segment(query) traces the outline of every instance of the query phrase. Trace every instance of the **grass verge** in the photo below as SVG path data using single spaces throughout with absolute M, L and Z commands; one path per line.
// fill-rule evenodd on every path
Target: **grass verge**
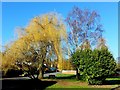
M 113 82 L 117 81 L 115 80 L 120 81 L 120 77 L 118 78 L 107 78 L 106 80 L 107 82 L 111 82 L 109 85 L 109 83 L 105 85 L 88 85 L 88 83 L 84 81 L 80 80 L 78 80 L 80 81 L 76 80 L 75 75 L 69 74 L 57 74 L 55 79 L 50 79 L 53 80 L 57 81 L 57 83 L 53 85 L 46 88 L 45 90 L 54 89 L 52 88 L 59 90 L 60 89 L 64 90 L 69 89 L 73 89 L 77 90 L 75 89 L 83 90 L 81 89 L 88 90 L 92 90 L 90 89 L 95 90 L 111 90 L 111 89 L 119 86 L 120 85 L 119 82 L 115 83 L 113 83 Z M 46 79 L 47 81 L 47 78 Z

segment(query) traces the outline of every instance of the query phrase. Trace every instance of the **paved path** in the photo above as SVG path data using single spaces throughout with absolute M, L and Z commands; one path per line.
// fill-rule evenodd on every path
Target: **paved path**
M 0 80 L 20 80 L 31 79 L 28 77 L 14 77 L 10 78 L 0 78 Z M 57 76 L 55 75 L 61 72 L 55 72 L 53 73 L 48 73 L 44 74 L 44 77 L 49 77 L 49 75 L 53 75 Z
M 44 74 L 44 77 L 49 77 L 49 75 L 55 75 L 55 77 L 57 73 L 58 74 L 62 72 L 55 72 L 53 73 L 48 73 Z

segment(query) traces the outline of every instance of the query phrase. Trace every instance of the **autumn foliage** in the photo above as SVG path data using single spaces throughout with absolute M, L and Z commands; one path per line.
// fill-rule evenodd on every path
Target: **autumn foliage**
M 24 71 L 28 71 L 28 72 L 31 76 L 31 78 L 35 78 L 34 73 L 35 75 L 38 71 L 39 72 L 39 76 L 36 77 L 42 78 L 43 76 L 43 66 L 44 62 L 47 58 L 52 59 L 54 59 L 55 58 L 51 56 L 55 55 L 57 57 L 58 61 L 58 68 L 61 69 L 62 69 L 61 65 L 59 64 L 62 64 L 62 52 L 61 41 L 66 41 L 66 28 L 62 20 L 62 18 L 59 14 L 51 12 L 40 16 L 34 17 L 27 26 L 28 27 L 22 28 L 20 28 L 17 30 L 18 34 L 18 39 L 13 42 L 6 50 L 3 56 L 3 61 L 2 68 L 6 71 L 12 67 L 17 67 L 23 69 Z

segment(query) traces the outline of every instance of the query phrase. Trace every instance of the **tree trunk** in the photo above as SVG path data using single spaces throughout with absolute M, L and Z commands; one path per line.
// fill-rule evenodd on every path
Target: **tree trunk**
M 77 67 L 76 70 L 76 79 L 79 80 L 80 79 L 80 75 Z
M 43 77 L 44 73 L 43 68 L 41 64 L 39 71 L 38 79 L 43 79 Z

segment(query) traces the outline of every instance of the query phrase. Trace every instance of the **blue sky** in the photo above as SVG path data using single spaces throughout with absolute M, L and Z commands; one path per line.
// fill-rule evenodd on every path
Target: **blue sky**
M 104 27 L 105 32 L 103 33 L 105 38 L 107 42 L 107 44 L 112 54 L 114 55 L 115 59 L 118 57 L 118 3 L 116 2 L 100 2 L 102 3 L 94 2 L 89 2 L 91 3 L 86 2 L 68 3 L 70 2 L 64 3 L 66 2 L 60 3 L 52 3 L 54 2 L 48 3 L 49 2 L 45 3 L 40 2 L 38 3 L 34 3 L 26 2 L 28 3 L 23 2 L 19 3 L 13 3 L 3 2 L 2 5 L 2 44 L 3 46 L 11 41 L 15 39 L 15 29 L 18 27 L 25 27 L 34 16 L 37 16 L 51 11 L 55 11 L 61 14 L 65 19 L 69 11 L 71 11 L 71 10 L 74 5 L 77 6 L 82 9 L 86 9 L 95 10 L 100 14 L 101 18 L 101 22 L 103 25 L 103 29 Z

